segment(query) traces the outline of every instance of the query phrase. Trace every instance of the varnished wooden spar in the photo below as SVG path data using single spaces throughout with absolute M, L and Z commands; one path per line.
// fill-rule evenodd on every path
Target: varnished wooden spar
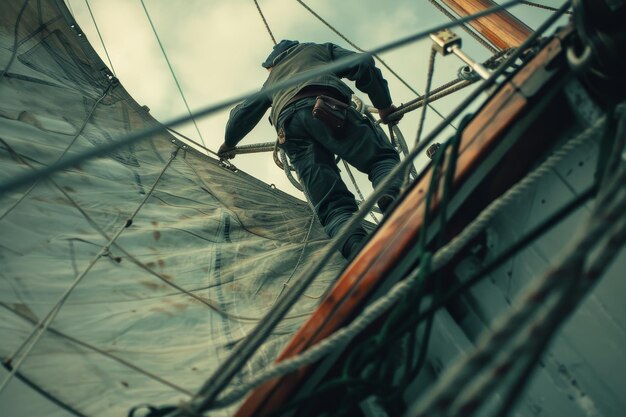
M 406 254 L 407 249 L 414 245 L 422 226 L 426 192 L 430 182 L 430 174 L 428 174 L 410 190 L 404 200 L 400 203 L 376 232 L 355 260 L 348 266 L 327 297 L 309 319 L 294 336 L 277 360 L 279 362 L 302 352 L 327 337 L 348 322 L 363 308 L 363 304 Z M 555 38 L 530 62 L 497 92 L 463 131 L 454 181 L 455 186 L 461 184 L 480 166 L 481 162 L 522 115 L 533 105 L 523 86 L 531 80 L 536 89 L 552 80 L 552 76 L 543 76 L 546 72 L 544 67 L 562 52 L 561 39 Z M 289 400 L 311 371 L 309 366 L 289 375 L 271 380 L 254 390 L 234 416 L 241 417 L 261 416 L 276 409 Z M 531 132 L 521 142 L 522 149 L 512 151 L 515 160 L 528 159 L 535 160 L 542 142 L 547 142 L 540 132 Z M 508 160 L 505 165 L 509 171 L 517 164 Z M 436 195 L 432 206 L 438 206 Z M 521 157 L 523 152 L 528 153 L 525 159 Z
M 518 46 L 533 32 L 530 28 L 506 10 L 505 10 L 474 20 L 468 23 L 479 32 L 495 46 L 501 49 Z M 497 3 L 491 0 L 442 0 L 446 5 L 458 15 L 464 17 L 497 6 Z

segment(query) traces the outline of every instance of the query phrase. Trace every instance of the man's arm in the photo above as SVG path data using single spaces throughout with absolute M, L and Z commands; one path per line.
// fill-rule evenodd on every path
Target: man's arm
M 269 97 L 261 92 L 248 99 L 241 103 L 231 110 L 229 119 L 226 126 L 224 142 L 220 148 L 218 155 L 233 149 L 258 123 L 271 105 L 271 101 Z
M 343 69 L 336 73 L 337 76 L 354 81 L 357 88 L 368 95 L 372 103 L 376 108 L 381 109 L 391 106 L 392 102 L 387 82 L 382 75 L 381 71 L 376 67 L 373 57 L 368 57 L 367 59 L 359 61 L 358 63 Z M 356 52 L 350 51 L 334 44 L 330 44 L 333 57 L 336 60 L 352 55 L 356 54 Z
M 371 56 L 366 59 L 362 60 L 358 63 L 337 72 L 336 75 L 342 78 L 346 78 L 355 82 L 356 87 L 361 91 L 367 94 L 373 105 L 377 108 L 382 119 L 383 123 L 388 123 L 387 116 L 393 113 L 397 108 L 393 105 L 387 82 L 384 78 L 381 71 L 376 67 L 374 59 Z M 343 48 L 337 45 L 330 43 L 331 52 L 335 60 L 343 58 L 357 53 Z M 392 123 L 398 123 L 399 117 Z

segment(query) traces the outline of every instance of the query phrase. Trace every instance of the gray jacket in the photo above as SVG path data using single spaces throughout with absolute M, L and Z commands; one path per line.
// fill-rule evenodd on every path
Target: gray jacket
M 270 93 L 264 94 L 268 88 L 293 77 L 318 68 L 331 62 L 357 53 L 345 49 L 331 43 L 320 44 L 310 43 L 303 43 L 292 47 L 274 59 L 272 70 L 260 93 L 246 100 L 238 105 L 231 111 L 225 134 L 225 143 L 232 148 L 247 135 L 261 119 L 269 107 L 273 107 L 269 118 L 278 131 L 277 120 L 288 101 L 306 86 L 316 86 L 324 88 L 333 88 L 349 100 L 353 92 L 340 78 L 346 78 L 354 81 L 357 88 L 368 95 L 373 105 L 380 109 L 389 107 L 392 103 L 387 83 L 371 57 L 347 68 L 331 73 L 315 76 L 293 86 Z

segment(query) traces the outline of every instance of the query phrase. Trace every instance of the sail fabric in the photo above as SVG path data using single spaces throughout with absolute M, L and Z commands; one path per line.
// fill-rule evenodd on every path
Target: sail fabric
M 0 357 L 11 360 L 41 320 L 61 306 L 17 372 L 76 415 L 119 416 L 138 404 L 175 404 L 190 397 L 262 318 L 300 272 L 317 259 L 329 239 L 306 203 L 187 147 L 165 131 L 77 165 L 0 196 Z M 159 123 L 128 94 L 100 60 L 61 1 L 47 0 L 25 2 L 14 0 L 0 2 L 0 120 L 0 181 L 73 157 Z M 265 367 L 315 307 L 345 264 L 337 253 L 236 379 L 235 384 Z

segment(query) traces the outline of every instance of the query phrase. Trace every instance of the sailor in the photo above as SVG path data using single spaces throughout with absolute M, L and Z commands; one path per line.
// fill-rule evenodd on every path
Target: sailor
M 335 159 L 335 154 L 366 175 L 376 188 L 399 161 L 399 157 L 380 127 L 349 105 L 353 91 L 340 78 L 352 79 L 358 89 L 367 94 L 378 111 L 383 123 L 392 123 L 387 118 L 395 110 L 386 81 L 370 56 L 363 56 L 358 62 L 335 72 L 311 77 L 292 86 L 265 94 L 263 92 L 284 81 L 356 53 L 330 43 L 302 43 L 292 40 L 281 40 L 261 65 L 269 71 L 269 76 L 259 93 L 236 106 L 231 112 L 225 131 L 225 139 L 217 154 L 222 158 L 233 157 L 232 150 L 254 127 L 271 106 L 270 121 L 277 130 L 279 145 L 286 152 L 328 235 L 335 236 L 358 208 L 355 198 L 341 178 Z M 365 241 L 366 232 L 361 226 L 347 235 L 340 252 L 349 260 Z M 399 194 L 401 179 L 388 186 L 384 195 L 378 201 L 378 206 L 384 214 Z

